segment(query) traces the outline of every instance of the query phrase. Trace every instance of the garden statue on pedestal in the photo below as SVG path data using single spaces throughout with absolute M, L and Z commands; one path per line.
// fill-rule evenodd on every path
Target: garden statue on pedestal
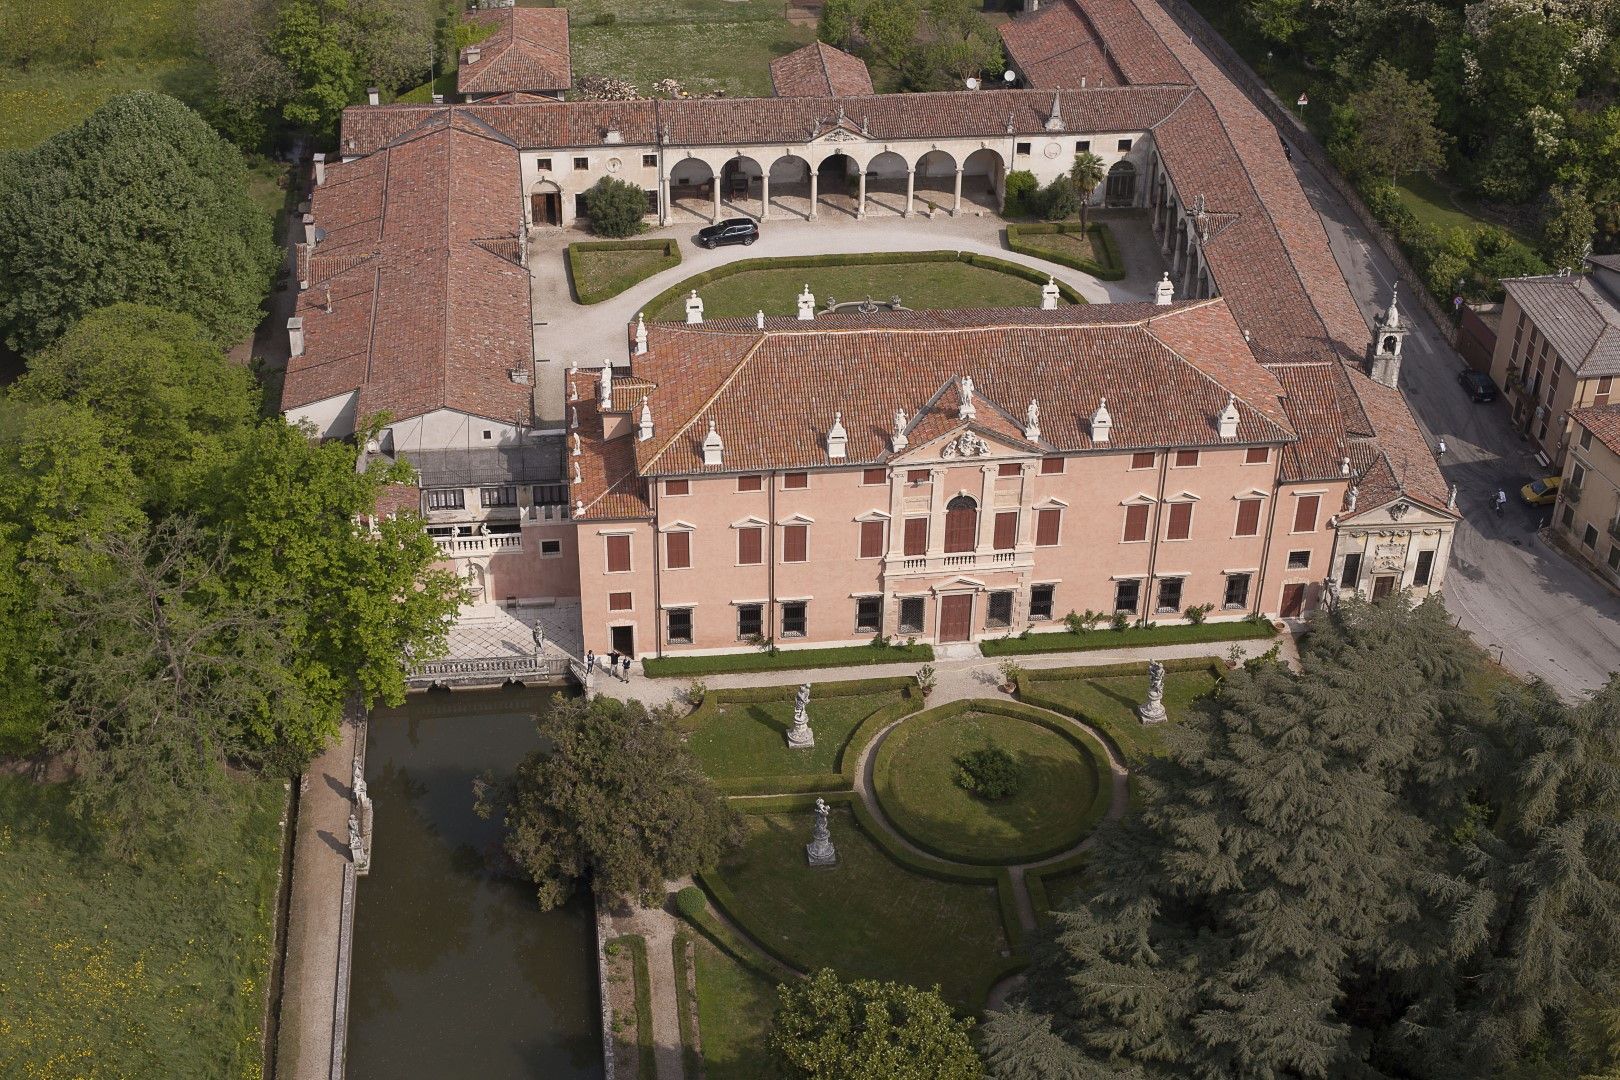
M 806 683 L 799 688 L 795 702 L 793 724 L 786 734 L 787 744 L 792 748 L 814 748 L 814 735 L 808 724 L 807 709 L 811 691 L 810 684 Z
M 1149 685 L 1147 701 L 1138 710 L 1138 714 L 1143 724 L 1153 724 L 1163 722 L 1168 718 L 1162 701 L 1165 672 L 1165 666 L 1156 660 L 1149 662 L 1148 673 Z
M 815 804 L 816 822 L 813 829 L 811 842 L 806 845 L 807 861 L 811 867 L 824 867 L 836 865 L 837 858 L 835 849 L 830 839 L 830 832 L 828 824 L 829 807 L 823 798 L 817 797 Z

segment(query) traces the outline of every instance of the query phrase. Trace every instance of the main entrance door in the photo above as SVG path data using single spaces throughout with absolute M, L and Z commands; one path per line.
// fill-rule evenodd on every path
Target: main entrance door
M 967 641 L 971 638 L 973 602 L 973 593 L 944 594 L 941 604 L 939 641 L 944 642 L 954 642 Z
M 551 191 L 531 194 L 531 222 L 535 225 L 549 225 L 553 226 L 561 224 L 561 204 L 559 192 Z
M 1302 615 L 1305 600 L 1306 586 L 1302 583 L 1286 584 L 1283 588 L 1280 614 L 1281 618 L 1297 618 Z
M 612 649 L 622 655 L 634 658 L 634 628 L 630 626 L 615 626 L 611 629 Z
M 1377 600 L 1389 595 L 1393 591 L 1396 579 L 1394 576 L 1383 575 L 1373 577 L 1372 599 Z

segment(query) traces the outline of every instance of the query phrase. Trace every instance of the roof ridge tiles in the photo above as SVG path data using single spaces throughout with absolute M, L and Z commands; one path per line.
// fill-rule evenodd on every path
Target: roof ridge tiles
M 687 432 L 739 376 L 766 341 L 766 336 L 762 333 L 758 339 L 701 405 L 669 437 L 647 460 L 644 465 L 638 466 L 638 472 L 651 468 L 683 434 Z

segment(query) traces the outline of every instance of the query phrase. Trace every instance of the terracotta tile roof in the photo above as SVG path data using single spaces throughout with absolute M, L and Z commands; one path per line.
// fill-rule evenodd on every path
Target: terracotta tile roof
M 513 7 L 482 9 L 467 14 L 467 20 L 495 25 L 495 31 L 482 41 L 462 49 L 457 74 L 457 91 L 463 94 L 491 94 L 518 91 L 564 91 L 572 86 L 568 9 Z M 468 63 L 469 49 L 478 49 L 478 61 Z
M 1613 453 L 1620 454 L 1620 405 L 1589 407 L 1573 410 L 1570 415 L 1580 424 L 1587 429 Z
M 1193 81 L 1130 0 L 1086 0 L 1084 6 L 1074 0 L 1055 0 L 1036 13 L 1002 25 L 1000 32 L 1009 55 L 1031 86 L 1072 89 L 1108 85 L 1188 85 Z
M 387 411 L 397 420 L 447 408 L 508 422 L 531 414 L 530 388 L 510 381 L 509 371 L 533 364 L 527 271 L 516 263 L 515 224 L 522 218 L 517 153 L 511 145 L 446 122 L 364 158 L 328 166 L 326 183 L 313 193 L 312 215 L 321 235 L 312 253 L 301 245 L 299 265 L 310 285 L 299 296 L 296 313 L 304 320 L 305 353 L 290 360 L 283 391 L 284 411 L 359 390 L 358 416 Z
M 1502 284 L 1568 366 L 1581 378 L 1620 375 L 1620 302 L 1591 275 L 1571 274 L 1504 279 Z
M 570 431 L 565 464 L 570 480 L 571 512 L 576 520 L 610 520 L 643 519 L 651 516 L 647 483 L 636 472 L 636 438 L 634 434 L 612 440 L 602 438 L 602 417 L 596 398 L 598 373 L 574 370 L 566 378 L 571 405 L 577 413 L 577 428 Z M 575 434 L 579 437 L 580 455 L 572 454 Z M 575 464 L 579 467 L 580 483 L 571 482 Z M 616 396 L 615 405 L 630 404 Z
M 774 95 L 780 97 L 828 97 L 872 95 L 874 91 L 868 68 L 864 61 L 848 53 L 818 41 L 773 60 L 769 66 Z
M 1040 400 L 1042 444 L 1059 451 L 1093 450 L 1088 420 L 1104 396 L 1114 421 L 1109 448 L 1222 445 L 1214 420 L 1235 393 L 1240 415 L 1237 442 L 1285 443 L 1295 437 L 1278 407 L 1279 385 L 1255 360 L 1240 363 L 1241 339 L 1216 300 L 1163 308 L 1150 305 L 1084 306 L 1056 311 L 1017 309 L 898 313 L 818 318 L 812 323 L 773 318 L 762 332 L 751 323 L 649 326 L 649 353 L 635 359 L 636 376 L 657 386 L 649 395 L 656 436 L 642 443 L 631 437 L 641 475 L 827 466 L 825 435 L 837 411 L 848 434 L 846 465 L 888 461 L 896 408 L 907 410 L 913 446 L 955 426 L 958 378 L 971 375 L 976 385 L 976 428 L 999 441 L 1023 444 L 1022 421 L 1031 398 Z M 700 446 L 711 418 L 725 443 L 724 469 L 704 468 Z M 1178 347 L 1209 355 L 1203 368 L 1178 355 Z M 627 397 L 614 403 L 627 410 L 638 406 Z M 790 398 L 780 392 L 788 384 L 798 387 Z

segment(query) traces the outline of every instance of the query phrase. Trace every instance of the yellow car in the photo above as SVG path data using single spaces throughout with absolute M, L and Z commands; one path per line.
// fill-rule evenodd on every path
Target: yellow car
M 1562 476 L 1551 476 L 1531 482 L 1521 488 L 1521 496 L 1526 503 L 1533 506 L 1552 505 L 1556 500 L 1561 483 Z

